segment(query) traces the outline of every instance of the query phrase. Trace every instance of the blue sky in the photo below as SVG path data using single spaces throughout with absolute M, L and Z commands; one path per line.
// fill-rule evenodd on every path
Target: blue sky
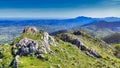
M 0 0 L 0 17 L 4 18 L 9 17 L 24 17 L 29 18 L 27 17 L 34 18 L 68 18 L 80 16 L 97 17 L 108 17 L 112 16 L 116 17 L 120 17 L 120 7 L 119 9 L 120 5 L 120 0 Z

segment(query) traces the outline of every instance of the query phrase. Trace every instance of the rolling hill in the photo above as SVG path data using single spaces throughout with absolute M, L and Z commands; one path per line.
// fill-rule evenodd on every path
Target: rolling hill
M 103 38 L 104 41 L 109 44 L 120 44 L 120 33 L 114 33 L 112 34 L 107 36 Z
M 100 21 L 95 23 L 87 25 L 86 25 L 80 28 L 80 29 L 89 33 L 94 36 L 99 37 L 97 38 L 102 38 L 113 33 L 120 32 L 120 21 L 110 22 L 102 21 Z

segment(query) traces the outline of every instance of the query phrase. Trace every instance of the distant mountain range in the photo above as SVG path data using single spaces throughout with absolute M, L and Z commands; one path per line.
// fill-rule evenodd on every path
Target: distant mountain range
M 91 23 L 96 21 L 97 20 L 89 17 L 84 17 L 82 16 L 80 17 L 68 19 L 19 19 L 21 20 L 17 19 L 1 19 L 0 22 L 0 26 L 6 26 L 4 27 L 11 26 L 31 26 L 42 27 L 40 28 L 49 32 L 54 32 L 54 31 L 63 29 L 67 29 L 80 26 L 86 24 Z M 47 30 L 44 26 L 51 26 L 49 27 L 51 28 L 47 27 Z M 52 30 L 53 27 L 57 27 L 53 29 Z
M 8 41 L 7 39 L 11 40 L 11 38 L 13 39 L 15 37 L 19 36 L 22 32 L 23 28 L 27 26 L 34 26 L 38 28 L 39 29 L 45 30 L 46 31 L 50 33 L 61 30 L 68 30 L 74 28 L 78 28 L 82 29 L 81 28 L 85 31 L 87 31 L 87 32 L 92 34 L 93 35 L 103 37 L 107 35 L 116 32 L 114 31 L 118 31 L 120 30 L 119 25 L 120 18 L 114 17 L 98 18 L 93 18 L 89 17 L 79 16 L 79 17 L 67 19 L 15 19 L 17 18 L 13 19 L 0 19 L 0 38 L 2 35 L 2 39 L 0 39 L 0 41 Z M 4 36 L 6 37 L 3 37 Z
M 52 32 L 63 29 L 68 29 L 76 27 L 84 26 L 88 25 L 101 21 L 111 22 L 120 21 L 120 18 L 114 17 L 99 18 L 94 18 L 81 16 L 79 17 L 67 19 L 1 19 L 0 22 L 0 26 L 8 27 L 9 26 L 34 26 L 39 27 L 39 28 L 49 32 Z M 46 27 L 47 25 L 47 29 Z

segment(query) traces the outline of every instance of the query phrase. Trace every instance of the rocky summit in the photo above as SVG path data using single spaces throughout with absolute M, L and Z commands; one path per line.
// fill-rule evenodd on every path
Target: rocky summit
M 24 33 L 34 34 L 38 32 L 38 30 L 34 27 L 27 27 L 23 30 L 23 34 Z
M 55 46 L 56 46 L 56 43 L 53 37 L 48 34 L 47 32 L 43 32 L 42 35 L 43 33 L 43 37 L 44 38 L 40 39 L 39 38 L 35 40 L 25 37 L 24 37 L 15 44 L 13 45 L 12 50 L 13 55 L 18 55 L 22 56 L 29 55 L 32 53 L 33 54 L 34 52 L 35 55 L 43 53 L 46 53 L 51 51 L 50 45 Z M 42 32 L 38 31 L 35 27 L 26 27 L 23 32 L 24 33 L 29 34 L 27 35 L 32 34 L 38 35 L 37 34 Z
M 120 68 L 120 59 L 115 56 L 114 54 L 116 50 L 106 43 L 99 39 L 92 37 L 86 33 L 79 31 L 72 32 L 68 32 L 58 33 L 53 36 L 50 35 L 46 32 L 42 30 L 39 30 L 35 27 L 26 27 L 23 31 L 23 33 L 10 44 L 6 44 L 0 45 L 0 68 Z

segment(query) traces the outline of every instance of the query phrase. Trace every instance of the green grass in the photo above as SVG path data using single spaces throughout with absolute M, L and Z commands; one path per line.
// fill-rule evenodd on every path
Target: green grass
M 8 45 L 0 45 L 1 53 L 2 51 L 3 56 L 2 61 L 4 62 L 0 62 L 0 66 L 3 65 L 6 67 L 4 68 L 8 68 L 8 67 L 10 63 L 12 59 L 13 61 L 13 56 L 11 54 L 11 46 L 7 44 Z
M 49 68 L 53 67 L 54 68 L 58 68 L 60 66 L 62 68 L 110 68 L 108 67 L 113 68 L 115 68 L 120 67 L 120 60 L 116 58 L 113 54 L 113 50 L 109 47 L 104 45 L 102 42 L 91 37 L 86 34 L 84 34 L 80 36 L 76 36 L 72 34 L 66 33 L 73 38 L 79 38 L 84 44 L 84 45 L 97 51 L 102 57 L 103 58 L 100 58 L 96 59 L 91 57 L 87 55 L 74 45 L 71 44 L 66 42 L 61 41 L 59 38 L 61 36 L 60 34 L 59 37 L 56 37 L 57 46 L 52 46 L 52 45 L 50 46 L 51 50 L 56 54 L 52 55 L 48 54 L 50 53 L 45 54 L 41 54 L 45 56 L 45 58 L 43 59 L 39 59 L 36 57 L 28 57 L 30 56 L 19 57 L 19 61 L 18 64 L 19 68 Z M 3 61 L 0 65 L 5 65 L 5 68 L 8 68 L 9 63 L 12 61 L 13 57 L 11 54 L 11 46 L 9 45 L 1 45 L 2 52 L 4 56 Z M 42 40 L 44 35 L 41 33 L 36 34 L 38 35 L 32 35 L 24 33 L 25 34 L 23 34 L 13 42 L 16 43 L 21 39 L 25 37 L 30 38 L 36 40 L 40 39 L 41 40 Z M 3 49 L 5 48 L 6 50 Z

